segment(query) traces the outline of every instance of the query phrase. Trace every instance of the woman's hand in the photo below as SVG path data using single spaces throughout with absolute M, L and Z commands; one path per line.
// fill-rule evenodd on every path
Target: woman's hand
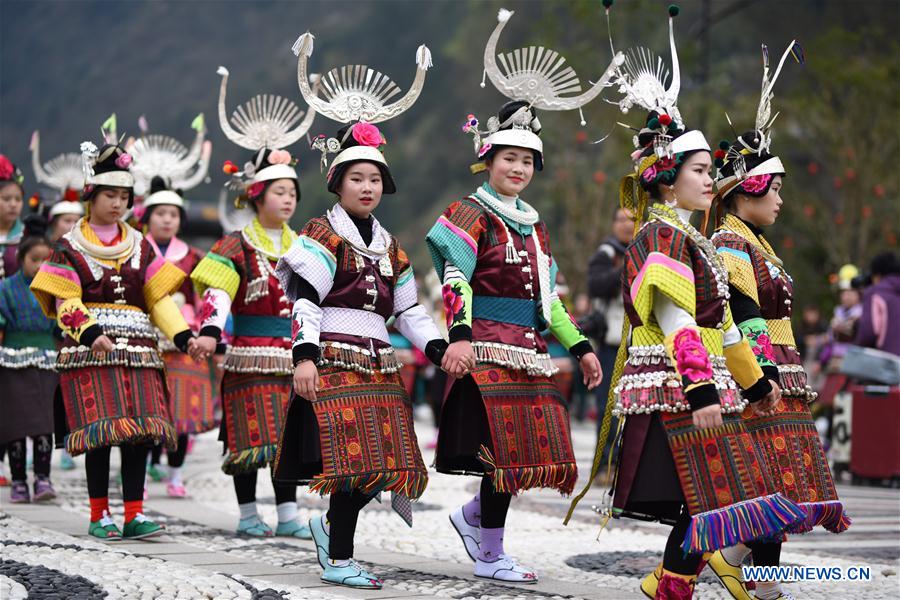
M 723 424 L 721 412 L 721 408 L 719 404 L 713 404 L 699 409 L 692 412 L 693 422 L 694 426 L 698 429 L 705 429 L 719 427 Z
M 449 345 L 444 355 L 441 366 L 442 369 L 452 376 L 459 379 L 467 375 L 475 368 L 476 362 L 474 351 L 471 344 L 468 340 L 460 340 Z
M 198 361 L 206 359 L 216 351 L 217 342 L 215 338 L 211 336 L 199 336 L 193 339 L 193 344 L 189 343 L 189 347 L 188 351 L 191 358 Z
M 781 400 L 781 390 L 777 382 L 769 380 L 772 387 L 772 391 L 757 402 L 750 404 L 755 414 L 761 416 L 773 416 Z
M 315 362 L 307 359 L 300 362 L 296 365 L 293 377 L 293 383 L 296 394 L 310 401 L 316 401 L 316 391 L 319 386 L 320 380 Z
M 592 390 L 602 383 L 603 374 L 601 365 L 595 353 L 590 352 L 582 356 L 579 362 L 584 376 L 583 381 L 588 390 Z
M 99 359 L 103 359 L 107 353 L 114 351 L 114 345 L 111 339 L 105 335 L 99 335 L 94 341 L 91 347 L 91 350 L 95 358 Z

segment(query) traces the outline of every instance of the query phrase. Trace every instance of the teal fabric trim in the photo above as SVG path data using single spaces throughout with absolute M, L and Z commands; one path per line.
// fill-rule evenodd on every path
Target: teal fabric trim
M 261 315 L 235 315 L 233 327 L 235 337 L 276 337 L 291 338 L 291 319 L 287 318 Z
M 431 229 L 426 237 L 426 243 L 433 262 L 434 267 L 438 274 L 440 280 L 443 282 L 445 262 L 449 260 L 464 274 L 467 279 L 471 279 L 477 262 L 477 256 L 469 244 L 449 229 L 439 220 Z
M 302 235 L 295 240 L 293 244 L 312 254 L 317 259 L 330 271 L 332 277 L 334 277 L 336 272 L 336 258 L 326 248 L 314 240 L 304 235 Z
M 493 321 L 541 329 L 538 317 L 540 307 L 538 303 L 529 299 L 523 299 L 488 296 L 473 296 L 473 318 Z
M 56 350 L 56 343 L 52 333 L 38 332 L 8 331 L 4 337 L 3 346 L 12 349 L 17 349 L 34 347 L 46 350 Z

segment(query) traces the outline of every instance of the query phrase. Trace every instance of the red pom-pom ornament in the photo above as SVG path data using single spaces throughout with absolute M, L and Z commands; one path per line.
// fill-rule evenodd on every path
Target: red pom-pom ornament
M 658 120 L 660 124 L 667 127 L 668 126 L 672 123 L 672 119 L 669 115 L 665 114 L 662 114 L 658 116 Z
M 229 175 L 237 173 L 239 169 L 232 161 L 226 160 L 223 165 L 223 172 Z

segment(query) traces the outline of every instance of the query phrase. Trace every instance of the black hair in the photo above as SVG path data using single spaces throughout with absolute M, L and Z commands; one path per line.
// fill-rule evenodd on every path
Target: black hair
M 128 172 L 127 168 L 123 168 L 116 164 L 120 156 L 127 153 L 124 148 L 117 144 L 105 144 L 98 150 L 98 160 L 93 166 L 94 175 L 115 171 Z M 102 189 L 115 189 L 121 187 L 129 190 L 129 196 L 127 208 L 131 209 L 134 205 L 134 191 L 133 187 L 101 185 L 87 186 L 82 196 L 82 201 L 89 202 L 93 200 Z
M 327 185 L 327 190 L 332 193 L 339 195 L 339 190 L 341 186 L 343 178 L 351 165 L 361 162 L 369 162 L 377 167 L 381 174 L 383 185 L 383 194 L 392 194 L 396 192 L 396 185 L 388 166 L 382 163 L 361 159 L 341 163 L 335 167 L 329 174 Z M 336 139 L 341 141 L 341 151 L 345 150 L 349 148 L 361 145 L 353 136 L 350 132 L 351 128 L 354 124 L 349 124 L 339 129 L 336 135 Z
M 16 261 L 21 264 L 25 256 L 34 248 L 41 245 L 45 245 L 52 248 L 51 243 L 47 236 L 48 224 L 47 219 L 38 214 L 29 214 L 23 219 L 24 230 L 22 238 L 16 250 Z
M 656 151 L 653 145 L 655 137 L 664 133 L 674 140 L 692 130 L 678 126 L 671 116 L 662 114 L 655 110 L 650 110 L 647 115 L 644 127 L 637 134 L 638 146 L 642 149 L 639 160 L 653 155 Z M 662 196 L 660 185 L 674 185 L 680 171 L 683 166 L 692 155 L 698 152 L 706 152 L 705 150 L 697 149 L 680 153 L 676 153 L 673 158 L 675 162 L 674 167 L 649 181 L 640 176 L 639 184 L 653 200 L 660 200 Z M 669 119 L 668 125 L 664 125 L 662 119 Z
M 870 264 L 870 271 L 872 275 L 880 275 L 880 276 L 896 274 L 900 274 L 900 262 L 897 257 L 893 252 L 888 251 L 879 254 L 873 257 Z
M 524 107 L 528 107 L 530 103 L 520 100 L 513 100 L 506 103 L 500 107 L 497 117 L 500 123 L 504 122 L 520 109 Z M 506 148 L 511 147 L 504 145 L 493 145 L 480 159 L 486 163 L 490 161 L 501 151 Z M 534 134 L 540 136 L 541 128 L 536 108 L 532 107 L 530 109 L 532 116 L 532 130 Z M 533 156 L 536 171 L 543 171 L 543 158 L 541 153 L 535 150 L 531 149 Z M 505 130 L 512 129 L 512 123 L 500 129 Z
M 745 169 L 748 172 L 774 156 L 767 151 L 758 152 L 763 136 L 759 130 L 752 130 L 742 134 L 729 145 L 727 141 L 720 143 L 719 147 L 723 150 L 728 149 L 732 155 L 743 150 L 750 150 L 750 153 L 743 154 Z M 765 187 L 761 191 L 752 192 L 745 190 L 741 185 L 737 185 L 730 189 L 721 201 L 730 213 L 734 208 L 734 197 L 739 194 L 754 198 L 759 198 L 767 195 L 777 174 L 784 177 L 786 173 L 772 173 Z M 719 177 L 725 177 L 734 176 L 734 160 L 722 164 L 719 168 Z

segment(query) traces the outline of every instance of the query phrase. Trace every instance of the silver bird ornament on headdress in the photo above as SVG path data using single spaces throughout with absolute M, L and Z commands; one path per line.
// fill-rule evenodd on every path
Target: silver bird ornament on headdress
M 147 122 L 143 116 L 139 122 L 142 133 L 141 138 L 129 140 L 125 147 L 135 160 L 130 169 L 135 178 L 135 194 L 142 195 L 147 192 L 154 176 L 159 176 L 165 179 L 171 188 L 186 190 L 197 186 L 206 178 L 211 154 L 211 143 L 205 140 L 206 128 L 202 112 L 192 122 L 191 127 L 197 132 L 189 149 L 173 137 L 157 134 L 147 134 Z
M 227 68 L 220 66 L 216 72 L 222 76 L 219 95 L 218 112 L 220 126 L 228 139 L 246 149 L 257 151 L 264 148 L 283 149 L 295 143 L 309 131 L 318 108 L 311 104 L 309 110 L 304 112 L 292 101 L 277 95 L 265 94 L 257 95 L 235 109 L 229 122 L 225 103 L 229 73 Z M 317 93 L 319 77 L 313 74 L 309 79 L 314 83 L 310 91 L 311 98 Z
M 345 123 L 362 120 L 374 124 L 396 117 L 414 104 L 421 92 L 428 68 L 432 67 L 431 52 L 425 45 L 420 45 L 415 53 L 416 71 L 414 80 L 406 94 L 394 102 L 390 102 L 402 90 L 389 77 L 364 65 L 350 65 L 331 69 L 321 78 L 322 98 L 318 97 L 310 87 L 307 75 L 308 61 L 313 52 L 314 36 L 307 31 L 292 45 L 292 50 L 298 58 L 297 75 L 299 88 L 305 101 L 319 113 L 338 122 Z
M 32 158 L 32 165 L 36 180 L 40 183 L 56 190 L 62 194 L 67 190 L 80 190 L 84 183 L 85 176 L 83 168 L 81 154 L 71 152 L 58 155 L 43 164 L 40 159 L 40 138 L 39 131 L 35 131 L 32 136 L 30 147 Z
M 624 59 L 621 53 L 614 54 L 611 62 L 598 81 L 582 93 L 581 81 L 573 68 L 565 65 L 566 59 L 556 51 L 532 46 L 505 53 L 496 53 L 500 34 L 515 12 L 500 8 L 498 14 L 498 23 L 490 37 L 484 51 L 484 73 L 501 93 L 513 100 L 525 101 L 535 108 L 552 111 L 579 110 L 582 125 L 586 124 L 581 107 L 596 98 L 610 83 Z M 484 76 L 480 86 L 485 87 Z M 565 94 L 580 93 L 574 96 Z

